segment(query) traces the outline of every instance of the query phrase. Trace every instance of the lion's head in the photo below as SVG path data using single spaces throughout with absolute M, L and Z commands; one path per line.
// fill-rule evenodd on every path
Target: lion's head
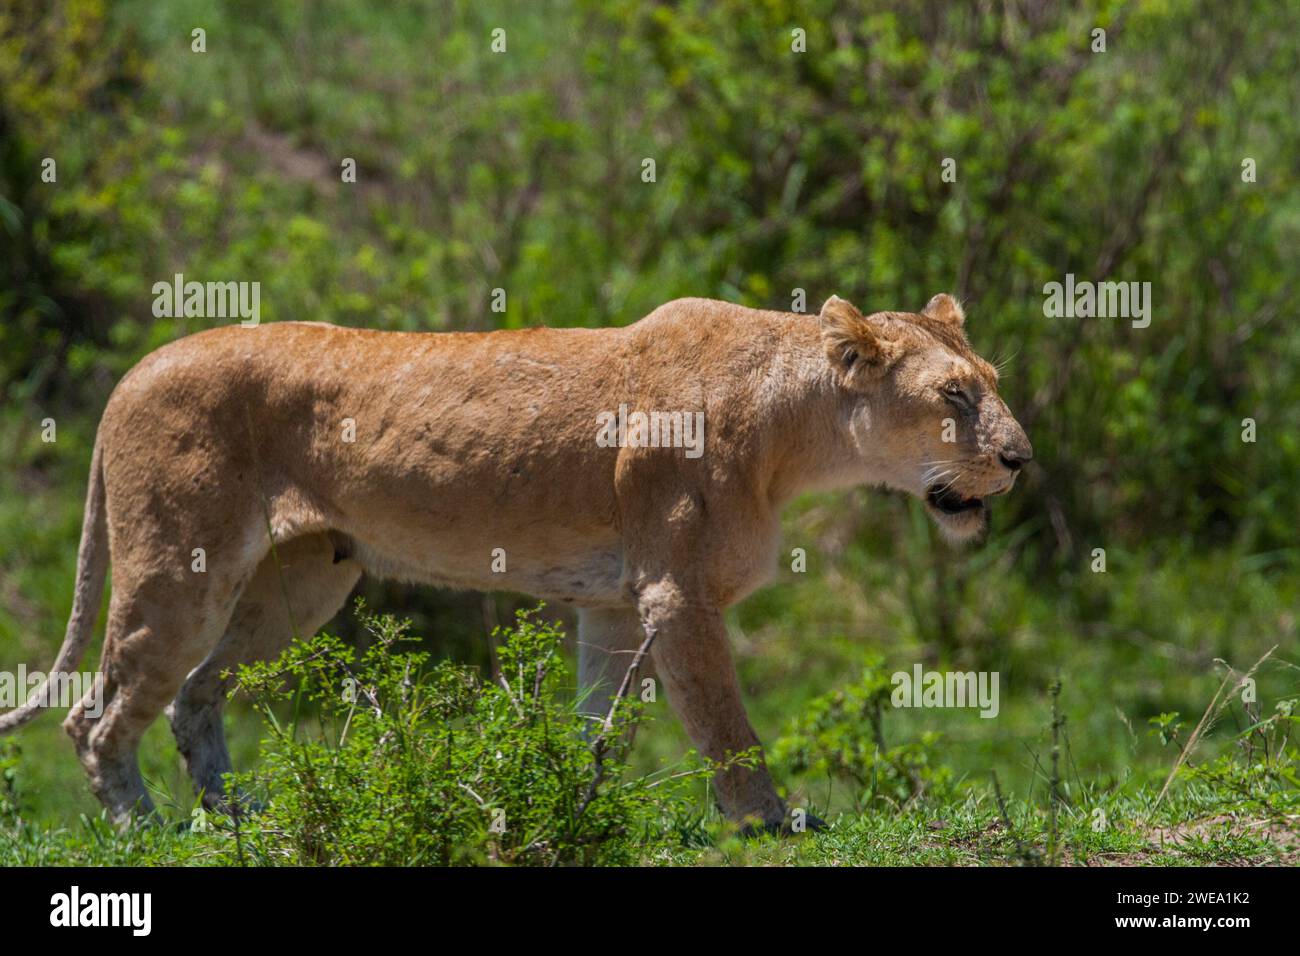
M 935 295 L 921 313 L 883 312 L 865 316 L 849 302 L 833 296 L 823 305 L 820 317 L 824 342 L 838 386 L 845 391 L 846 426 L 868 479 L 920 497 L 947 537 L 958 541 L 975 535 L 986 525 L 986 499 L 1009 491 L 1020 469 L 1032 458 L 1032 447 L 1022 428 L 997 393 L 998 371 L 972 350 L 963 331 L 964 311 L 950 295 Z

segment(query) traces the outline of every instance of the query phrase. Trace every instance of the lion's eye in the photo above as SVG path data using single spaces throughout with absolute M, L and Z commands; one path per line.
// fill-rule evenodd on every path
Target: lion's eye
M 942 391 L 945 396 L 951 401 L 963 407 L 971 407 L 973 403 L 969 395 L 958 382 L 949 382 L 943 386 Z

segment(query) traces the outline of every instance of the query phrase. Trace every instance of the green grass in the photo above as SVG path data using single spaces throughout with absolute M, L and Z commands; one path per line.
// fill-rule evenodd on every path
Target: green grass
M 1004 816 L 989 785 L 967 788 L 949 803 L 900 814 L 841 814 L 825 831 L 788 837 L 742 838 L 710 813 L 682 837 L 682 846 L 646 854 L 643 865 L 698 866 L 1036 866 L 1050 865 L 1048 816 L 1040 802 L 1010 801 Z M 1232 799 L 1210 787 L 1179 785 L 1161 805 L 1155 806 L 1159 781 L 1090 795 L 1106 808 L 1107 826 L 1098 830 L 1094 814 L 1080 805 L 1062 808 L 1055 865 L 1121 866 L 1300 865 L 1300 830 L 1295 821 L 1300 805 L 1291 799 L 1289 821 L 1260 813 L 1224 811 Z M 185 831 L 188 809 L 174 805 L 167 814 L 173 826 L 142 826 L 123 833 L 95 815 L 85 815 L 47 827 L 27 820 L 0 822 L 0 865 L 113 865 L 234 865 L 234 838 L 228 822 L 218 820 L 207 834 Z M 258 826 L 256 819 L 244 823 L 245 829 Z

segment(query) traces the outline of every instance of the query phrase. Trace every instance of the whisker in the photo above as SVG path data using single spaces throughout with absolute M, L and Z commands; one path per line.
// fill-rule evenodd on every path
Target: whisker
M 938 490 L 938 494 L 942 494 L 953 487 L 956 482 L 961 479 L 962 474 L 959 470 L 956 475 L 941 488 Z
M 1020 349 L 1018 348 L 1011 355 L 997 359 L 991 363 L 999 376 L 1005 368 L 1019 353 Z
M 934 483 L 941 482 L 944 478 L 952 473 L 952 469 L 947 469 L 939 473 L 923 479 L 923 484 L 929 485 Z M 953 481 L 957 480 L 955 476 L 945 487 L 950 486 Z

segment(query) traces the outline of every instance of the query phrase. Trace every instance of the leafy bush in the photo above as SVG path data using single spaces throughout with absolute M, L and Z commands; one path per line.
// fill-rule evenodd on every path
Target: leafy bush
M 669 839 L 689 806 L 680 796 L 691 778 L 708 773 L 702 769 L 662 778 L 628 776 L 619 745 L 601 753 L 590 723 L 562 693 L 568 673 L 560 649 L 563 633 L 532 611 L 519 611 L 514 628 L 495 632 L 501 640 L 499 681 L 484 681 L 474 669 L 446 661 L 430 667 L 428 653 L 409 651 L 409 623 L 364 612 L 359 614 L 374 642 L 360 654 L 329 634 L 292 645 L 278 660 L 240 668 L 236 691 L 249 695 L 269 728 L 259 770 L 234 778 L 243 794 L 266 801 L 259 813 L 235 815 L 233 852 L 258 863 L 418 865 L 476 863 L 543 864 L 606 864 L 635 862 Z M 630 703 L 622 703 L 616 716 L 617 727 L 632 727 L 639 718 Z M 287 720 L 276 713 L 286 701 L 292 708 Z
M 773 762 L 793 773 L 821 775 L 848 783 L 852 790 L 853 807 L 858 814 L 870 809 L 904 809 L 927 795 L 941 796 L 950 790 L 952 773 L 945 767 L 932 765 L 931 756 L 940 735 L 926 731 L 916 741 L 890 746 L 884 736 L 884 716 L 892 689 L 890 677 L 879 657 L 872 657 L 867 660 L 859 681 L 811 700 L 790 730 L 775 743 L 772 749 Z
M 18 819 L 17 776 L 16 770 L 19 763 L 20 751 L 16 741 L 5 739 L 0 741 L 0 825 L 10 824 Z
M 1293 820 L 1300 805 L 1300 756 L 1294 736 L 1300 717 L 1296 713 L 1297 697 L 1285 697 L 1275 702 L 1272 713 L 1265 716 L 1258 703 L 1235 700 L 1236 688 L 1220 707 L 1211 707 L 1199 725 L 1184 738 L 1184 726 L 1177 713 L 1165 713 L 1149 719 L 1151 734 L 1159 737 L 1164 745 L 1178 749 L 1177 775 L 1190 784 L 1213 794 L 1220 810 L 1283 821 Z M 1234 748 L 1202 762 L 1193 758 L 1202 733 L 1216 722 L 1232 718 L 1238 726 Z

